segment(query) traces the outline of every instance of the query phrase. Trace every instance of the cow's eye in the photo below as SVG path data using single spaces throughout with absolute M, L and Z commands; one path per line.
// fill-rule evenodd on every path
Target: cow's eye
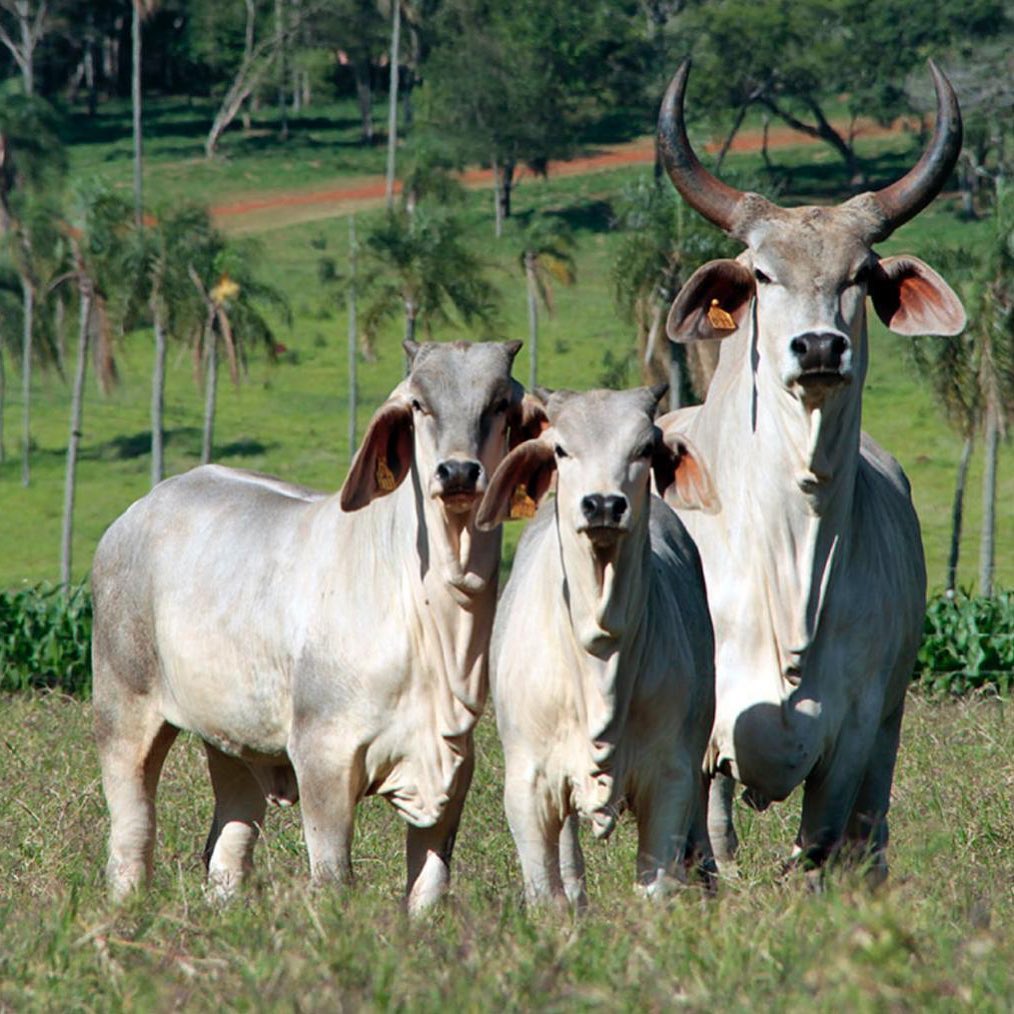
M 568 453 L 566 451 L 560 444 L 556 444 L 554 448 L 554 452 L 557 459 L 563 459 L 569 457 Z
M 654 451 L 654 440 L 650 440 L 638 448 L 633 457 L 635 460 L 652 458 Z
M 857 286 L 865 285 L 868 282 L 870 273 L 868 265 L 863 265 L 855 274 L 851 282 L 852 285 Z
M 417 399 L 413 399 L 411 405 L 413 410 L 421 414 L 428 414 L 427 411 L 421 402 Z
M 510 404 L 507 398 L 503 398 L 495 403 L 493 407 L 493 412 L 496 414 L 502 414 L 508 411 Z
M 754 277 L 759 284 L 768 284 L 772 281 L 769 276 L 759 269 L 755 267 L 754 272 Z

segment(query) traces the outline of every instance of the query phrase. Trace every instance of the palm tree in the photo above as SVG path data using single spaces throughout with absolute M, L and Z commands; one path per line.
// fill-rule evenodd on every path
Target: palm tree
M 678 291 L 698 266 L 713 258 L 730 255 L 730 243 L 694 215 L 688 215 L 681 200 L 649 180 L 642 180 L 624 190 L 617 222 L 623 233 L 613 267 L 614 298 L 621 313 L 635 324 L 637 345 L 645 378 L 650 384 L 667 378 L 670 385 L 670 409 L 681 407 L 688 387 L 699 398 L 703 398 L 717 363 L 717 344 L 696 343 L 689 349 L 675 343 L 669 343 L 668 363 L 664 362 L 664 325 L 667 312 Z M 684 377 L 689 366 L 690 378 Z
M 554 309 L 552 281 L 569 286 L 576 282 L 576 268 L 571 251 L 574 245 L 573 237 L 568 227 L 560 219 L 537 215 L 531 219 L 521 235 L 519 265 L 526 281 L 529 328 L 529 390 L 534 390 L 537 385 L 538 347 L 538 308 L 541 301 L 550 317 Z
M 390 212 L 370 231 L 363 248 L 370 267 L 362 273 L 374 281 L 364 315 L 363 337 L 367 355 L 375 355 L 374 340 L 380 325 L 400 310 L 405 313 L 405 340 L 414 340 L 418 321 L 429 331 L 434 323 L 451 321 L 451 309 L 468 327 L 479 326 L 489 334 L 495 329 L 495 312 L 500 293 L 484 277 L 482 263 L 464 243 L 462 225 L 454 216 L 419 207 L 411 216 L 404 209 Z
M 386 183 L 386 203 L 389 210 L 393 209 L 394 201 L 395 159 L 397 140 L 397 113 L 400 47 L 401 7 L 401 0 L 391 0 L 391 36 L 389 56 L 389 104 Z
M 261 310 L 262 305 L 273 305 L 290 324 L 291 316 L 287 302 L 279 290 L 260 281 L 254 271 L 260 248 L 251 241 L 229 242 L 218 231 L 212 231 L 203 249 L 196 250 L 186 270 L 204 309 L 204 321 L 195 331 L 197 338 L 194 347 L 195 359 L 204 377 L 205 401 L 202 435 L 201 463 L 209 463 L 212 457 L 214 426 L 217 404 L 217 388 L 219 343 L 225 348 L 231 380 L 237 386 L 246 360 L 246 347 L 253 342 L 262 346 L 273 359 L 277 343 L 275 331 Z
M 131 209 L 124 198 L 108 190 L 100 188 L 79 195 L 81 227 L 67 231 L 72 254 L 74 278 L 79 293 L 79 316 L 78 347 L 70 416 L 70 433 L 68 442 L 61 544 L 61 583 L 65 590 L 70 587 L 72 564 L 72 545 L 78 451 L 82 434 L 84 389 L 90 345 L 94 334 L 99 338 L 99 346 L 107 348 L 99 355 L 100 381 L 105 387 L 111 378 L 102 376 L 102 366 L 108 369 L 112 361 L 108 348 L 110 341 L 109 319 L 106 308 L 112 289 L 119 286 L 123 273 L 123 252 L 129 242 L 131 231 Z
M 20 314 L 21 310 L 20 285 L 17 274 L 12 265 L 5 261 L 0 263 L 0 465 L 6 461 L 6 448 L 4 436 L 4 418 L 6 402 L 6 374 L 5 349 L 13 348 L 16 333 L 20 332 Z

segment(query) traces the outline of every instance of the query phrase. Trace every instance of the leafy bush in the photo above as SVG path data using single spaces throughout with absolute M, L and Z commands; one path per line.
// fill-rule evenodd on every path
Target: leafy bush
M 1014 683 L 1014 592 L 1006 591 L 987 599 L 962 593 L 950 598 L 942 595 L 931 600 L 927 609 L 923 640 L 918 656 L 914 678 L 927 690 L 958 695 L 977 689 L 991 687 L 1003 694 L 1009 694 Z
M 47 687 L 60 689 L 68 693 L 88 695 L 91 684 L 90 648 L 92 625 L 92 598 L 83 584 L 64 592 L 60 587 L 37 586 L 15 591 L 0 591 L 0 690 L 18 690 Z

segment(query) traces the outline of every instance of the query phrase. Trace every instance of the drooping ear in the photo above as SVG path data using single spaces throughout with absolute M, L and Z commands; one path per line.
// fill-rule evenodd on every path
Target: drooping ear
M 652 464 L 656 487 L 660 495 L 671 508 L 698 509 L 710 514 L 720 511 L 720 502 L 709 472 L 698 452 L 686 436 L 678 431 L 674 421 L 668 424 L 656 427 L 658 434 Z
M 513 450 L 526 441 L 537 438 L 548 425 L 548 419 L 543 402 L 538 396 L 528 393 L 522 393 L 521 397 L 514 401 L 509 412 L 508 421 L 510 433 L 509 440 L 509 449 Z M 514 382 L 517 389 L 523 392 L 522 386 Z
M 476 525 L 480 530 L 488 531 L 512 516 L 512 507 L 527 503 L 529 508 L 517 516 L 531 515 L 533 506 L 538 504 L 549 488 L 556 468 L 556 462 L 552 444 L 542 439 L 533 439 L 523 443 L 509 453 L 496 470 L 479 505 L 476 515 Z
M 666 329 L 668 337 L 673 341 L 682 343 L 726 337 L 734 332 L 744 317 L 755 290 L 754 279 L 749 270 L 737 260 L 722 259 L 709 262 L 697 269 L 678 294 L 669 312 Z
M 883 258 L 876 264 L 870 276 L 869 293 L 878 316 L 894 332 L 903 335 L 956 335 L 964 329 L 966 322 L 965 311 L 959 299 L 944 279 L 926 264 L 914 256 L 903 255 Z
M 375 412 L 340 493 L 340 505 L 345 512 L 358 510 L 366 506 L 376 498 L 395 491 L 410 470 L 413 453 L 413 421 L 411 405 L 399 399 L 391 399 L 384 404 Z

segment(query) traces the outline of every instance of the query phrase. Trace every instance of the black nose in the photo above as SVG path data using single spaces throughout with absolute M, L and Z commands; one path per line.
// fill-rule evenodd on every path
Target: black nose
M 465 459 L 452 458 L 438 463 L 436 470 L 436 475 L 442 486 L 442 490 L 445 494 L 457 492 L 474 492 L 481 473 L 481 466 L 478 462 Z
M 589 525 L 613 525 L 619 523 L 627 509 L 627 500 L 623 495 L 617 495 L 588 494 L 581 499 L 581 509 Z
M 790 343 L 790 350 L 796 357 L 803 373 L 814 372 L 836 372 L 840 370 L 843 356 L 848 348 L 848 339 L 839 332 L 811 332 L 794 337 Z

